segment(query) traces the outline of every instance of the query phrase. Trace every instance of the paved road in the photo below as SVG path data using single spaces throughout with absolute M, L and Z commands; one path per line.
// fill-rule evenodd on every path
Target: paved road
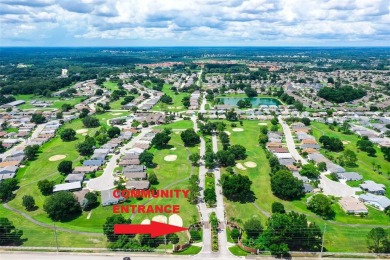
M 212 171 L 214 172 L 215 184 L 215 189 L 216 193 L 217 203 L 215 211 L 218 219 L 221 223 L 220 228 L 220 230 L 218 234 L 219 248 L 219 253 L 218 251 L 219 256 L 224 258 L 232 255 L 228 249 L 226 229 L 225 211 L 223 201 L 222 188 L 219 184 L 221 175 L 220 170 L 219 168 L 216 168 Z M 217 137 L 215 133 L 212 137 L 212 141 L 213 151 L 214 153 L 218 152 Z
M 203 159 L 200 160 L 199 175 L 199 179 L 200 195 L 199 200 L 197 205 L 200 215 L 202 224 L 209 221 L 209 216 L 212 211 L 210 208 L 207 208 L 204 199 L 205 181 L 207 170 L 204 165 L 204 161 Z M 212 254 L 211 245 L 211 230 L 209 226 L 203 225 L 203 245 L 201 253 L 203 255 L 208 255 Z M 205 142 L 203 138 L 201 138 L 200 149 L 200 153 L 201 159 L 205 154 Z M 194 124 L 194 131 L 198 131 L 197 117 L 194 114 L 191 118 Z
M 201 113 L 205 113 L 206 111 L 205 107 L 207 102 L 206 98 L 206 94 L 203 94 L 202 103 L 201 103 L 199 112 Z
M 87 188 L 91 190 L 99 191 L 108 190 L 114 188 L 115 186 L 114 184 L 115 178 L 113 175 L 114 171 L 117 166 L 117 161 L 120 157 L 122 155 L 130 148 L 139 140 L 145 135 L 151 131 L 150 129 L 143 129 L 141 133 L 137 136 L 135 137 L 129 142 L 122 147 L 119 154 L 114 154 L 106 166 L 102 175 L 87 182 Z
M 0 259 L 25 260 L 25 259 L 42 260 L 112 260 L 121 260 L 128 255 L 133 260 L 153 260 L 160 259 L 158 260 L 167 259 L 198 259 L 200 255 L 194 256 L 177 255 L 151 254 L 138 254 L 121 252 L 113 253 L 115 252 L 103 253 L 56 253 L 34 252 L 0 252 Z M 245 259 L 245 257 L 227 256 L 222 257 L 214 256 L 210 256 L 206 259 L 214 260 L 218 260 L 222 259 L 230 260 Z M 247 259 L 275 260 L 275 258 L 270 256 L 269 257 L 265 256 L 251 256 Z M 297 259 L 311 260 L 318 259 L 318 255 L 317 257 L 293 257 L 289 259 Z M 357 258 L 341 258 L 344 260 L 352 260 Z M 327 257 L 325 258 L 331 260 L 336 259 L 341 259 L 339 258 L 333 258 Z
M 333 181 L 326 177 L 324 172 L 322 173 L 319 179 L 320 181 L 319 187 L 323 189 L 323 193 L 327 195 L 338 196 L 336 197 L 355 196 L 355 190 L 351 187 L 344 183 L 338 182 Z M 302 162 L 302 164 L 308 164 L 307 160 L 300 155 L 296 149 L 292 134 L 290 128 L 281 116 L 278 116 L 279 122 L 282 126 L 286 141 L 287 146 L 289 151 L 295 159 Z
M 5 152 L 1 154 L 0 153 L 0 157 L 2 160 L 16 152 L 16 151 L 23 150 L 27 143 L 28 142 L 32 139 L 37 138 L 39 134 L 44 128 L 46 125 L 46 123 L 42 124 L 39 124 L 32 133 L 30 137 L 26 139 L 25 139 L 21 142 Z
M 301 163 L 304 164 L 308 164 L 307 160 L 302 157 L 298 152 L 296 149 L 294 141 L 290 128 L 285 121 L 284 122 L 281 116 L 278 117 L 279 122 L 282 126 L 285 137 L 288 150 L 295 160 L 303 162 Z

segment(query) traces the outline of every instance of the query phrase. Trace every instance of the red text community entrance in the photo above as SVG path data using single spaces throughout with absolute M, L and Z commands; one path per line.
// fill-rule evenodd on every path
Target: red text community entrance
M 123 190 L 113 190 L 113 197 L 117 199 L 124 199 L 137 198 L 135 199 L 143 198 L 147 198 L 151 199 L 155 198 L 172 199 L 184 198 L 188 198 L 190 190 L 133 190 L 125 189 Z M 161 203 L 164 205 L 143 205 L 146 203 L 142 203 L 138 204 L 134 204 L 126 205 L 127 204 L 117 205 L 119 204 L 113 206 L 113 214 L 130 213 L 142 213 L 147 214 L 152 213 L 171 213 L 176 214 L 180 213 L 180 205 L 176 204 L 167 204 Z

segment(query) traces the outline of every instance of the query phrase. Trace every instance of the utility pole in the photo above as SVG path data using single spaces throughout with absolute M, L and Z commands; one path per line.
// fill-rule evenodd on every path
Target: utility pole
M 58 237 L 55 223 L 53 221 L 55 236 L 56 242 L 57 254 L 59 252 Z
M 326 229 L 326 223 L 325 221 L 324 229 L 322 237 L 322 242 L 321 247 L 320 258 L 322 258 L 323 251 L 324 245 L 324 241 Z

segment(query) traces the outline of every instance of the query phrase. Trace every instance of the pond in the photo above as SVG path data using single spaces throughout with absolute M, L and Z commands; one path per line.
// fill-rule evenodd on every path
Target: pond
M 257 97 L 249 98 L 229 98 L 221 97 L 220 99 L 223 103 L 223 104 L 235 106 L 239 100 L 244 100 L 249 99 L 253 107 L 257 107 L 261 105 L 268 105 L 266 106 L 274 105 L 278 106 L 281 105 L 280 101 L 274 98 L 261 98 Z

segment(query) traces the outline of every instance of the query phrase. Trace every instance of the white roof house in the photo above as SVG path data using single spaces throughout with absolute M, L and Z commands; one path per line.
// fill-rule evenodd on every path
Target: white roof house
M 53 189 L 53 192 L 66 191 L 71 191 L 80 190 L 82 188 L 81 183 L 82 182 L 70 182 L 72 183 L 67 183 L 55 185 Z
M 104 190 L 106 191 L 101 191 L 101 200 L 102 206 L 107 206 L 117 204 L 122 201 L 125 199 L 120 195 L 120 197 L 119 198 L 115 198 L 113 195 L 113 190 Z
M 366 181 L 361 184 L 360 183 L 360 188 L 366 191 L 371 193 L 376 194 L 384 195 L 385 193 L 385 186 L 382 184 L 374 183 L 376 182 L 372 181 L 368 180 L 369 181 Z
M 359 200 L 365 203 L 375 207 L 382 211 L 390 207 L 390 199 L 384 196 L 380 196 L 368 193 L 367 194 L 363 194 L 359 196 Z
M 340 205 L 346 213 L 351 214 L 367 214 L 368 212 L 368 210 L 366 206 L 360 201 L 356 198 L 352 197 L 344 197 L 340 199 L 339 203 Z

